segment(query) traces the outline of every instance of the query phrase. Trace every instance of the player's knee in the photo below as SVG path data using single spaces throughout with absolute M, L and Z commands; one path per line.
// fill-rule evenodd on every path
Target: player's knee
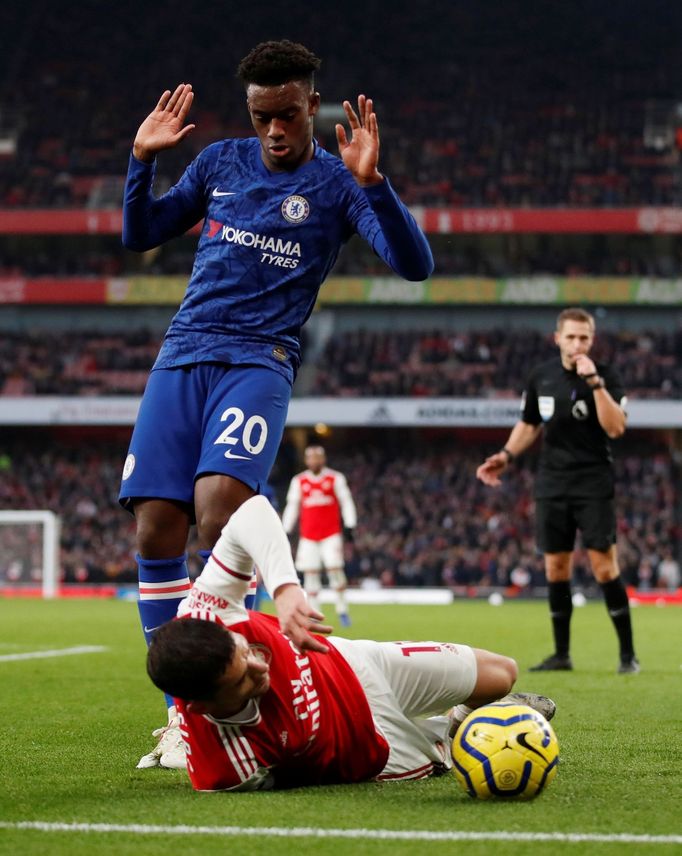
M 494 674 L 491 681 L 496 685 L 491 690 L 496 698 L 506 695 L 512 688 L 518 676 L 518 666 L 515 659 L 501 655 L 496 655 L 493 666 Z
M 337 591 L 344 591 L 347 587 L 347 579 L 343 570 L 339 569 L 328 570 L 329 582 L 332 588 Z
M 503 662 L 502 667 L 505 674 L 507 687 L 504 693 L 505 694 L 511 690 L 518 677 L 518 663 L 512 658 L 506 657 L 502 657 Z
M 255 495 L 255 491 L 243 482 L 225 475 L 215 474 L 200 477 L 195 484 L 195 510 L 198 539 L 203 548 L 211 549 L 219 538 L 223 529 L 232 516 L 241 506 Z
M 315 595 L 319 593 L 321 587 L 320 578 L 320 574 L 317 572 L 312 572 L 308 571 L 304 573 L 304 588 L 307 593 Z
M 200 514 L 202 515 L 197 514 L 197 534 L 199 541 L 202 545 L 206 545 L 206 549 L 210 549 L 215 545 L 219 538 L 223 529 L 231 517 L 231 513 L 212 509 L 207 509 Z
M 136 548 L 141 557 L 151 559 L 158 558 L 173 557 L 181 555 L 185 552 L 188 532 L 188 527 L 180 525 L 170 525 L 163 515 L 146 514 L 137 518 L 136 539 Z
M 518 667 L 516 662 L 513 658 L 476 648 L 475 652 L 477 664 L 477 679 L 474 691 L 469 700 L 473 705 L 484 704 L 502 697 L 511 690 L 518 676 Z

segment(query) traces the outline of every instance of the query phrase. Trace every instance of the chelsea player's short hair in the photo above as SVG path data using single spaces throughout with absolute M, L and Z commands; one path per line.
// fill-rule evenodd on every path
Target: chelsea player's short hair
M 252 49 L 241 61 L 237 70 L 237 75 L 244 85 L 254 84 L 262 86 L 275 86 L 298 80 L 304 80 L 313 85 L 315 72 L 321 66 L 321 60 L 303 45 L 287 40 L 262 42 Z

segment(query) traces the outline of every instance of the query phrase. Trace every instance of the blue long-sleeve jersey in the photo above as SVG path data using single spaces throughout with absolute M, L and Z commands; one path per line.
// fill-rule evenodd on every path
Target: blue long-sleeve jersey
M 433 271 L 433 259 L 427 240 L 386 179 L 377 186 L 360 188 L 342 162 L 315 144 L 314 157 L 292 172 L 271 173 L 263 164 L 258 138 L 224 140 L 206 147 L 188 167 L 177 184 L 158 199 L 152 193 L 154 165 L 143 163 L 131 156 L 125 190 L 123 214 L 123 244 L 131 250 L 144 251 L 182 234 L 203 218 L 203 226 L 186 294 L 168 329 L 154 368 L 165 368 L 199 362 L 267 365 L 293 381 L 300 362 L 299 331 L 312 311 L 320 287 L 334 264 L 341 246 L 357 231 L 399 276 L 416 282 L 426 279 Z

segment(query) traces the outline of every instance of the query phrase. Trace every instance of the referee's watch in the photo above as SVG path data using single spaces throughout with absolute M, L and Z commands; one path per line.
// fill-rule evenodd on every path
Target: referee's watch
M 583 379 L 588 383 L 588 385 L 592 390 L 605 389 L 606 385 L 604 379 L 596 372 L 588 375 L 583 375 Z M 589 383 L 589 379 L 590 380 L 594 378 L 597 380 L 593 383 Z

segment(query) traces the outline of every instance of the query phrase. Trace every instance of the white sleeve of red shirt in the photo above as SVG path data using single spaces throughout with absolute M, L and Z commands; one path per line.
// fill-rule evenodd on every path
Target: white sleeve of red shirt
M 244 599 L 250 588 L 254 572 L 252 559 L 243 552 L 234 549 L 224 535 L 221 535 L 200 575 L 194 582 L 187 596 L 180 602 L 177 613 L 178 617 L 196 617 L 211 620 L 212 616 L 206 612 L 216 614 L 226 625 L 248 620 L 248 613 L 244 604 Z M 298 585 L 298 578 L 292 578 L 290 573 L 273 563 L 264 582 L 269 592 L 275 592 L 281 585 L 294 582 Z
M 287 534 L 291 533 L 296 523 L 300 512 L 301 496 L 301 488 L 299 474 L 291 480 L 287 495 L 285 507 L 282 516 L 282 524 L 284 529 Z
M 357 511 L 346 478 L 341 472 L 334 471 L 334 490 L 339 504 L 344 526 L 350 529 L 356 528 L 357 520 Z

